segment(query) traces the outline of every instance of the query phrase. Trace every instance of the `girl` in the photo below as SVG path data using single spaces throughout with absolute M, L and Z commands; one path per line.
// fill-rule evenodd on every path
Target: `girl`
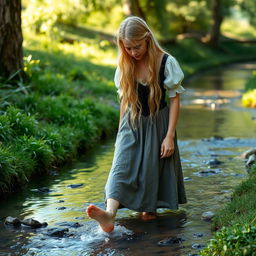
M 186 203 L 186 197 L 175 129 L 179 112 L 179 94 L 186 90 L 180 85 L 184 76 L 176 59 L 164 51 L 160 46 L 145 21 L 138 17 L 133 16 L 127 18 L 121 23 L 117 37 L 117 41 L 119 52 L 119 60 L 114 79 L 120 98 L 120 116 L 119 127 L 116 139 L 114 156 L 111 170 L 105 187 L 106 211 L 93 205 L 88 206 L 86 212 L 89 217 L 96 220 L 104 232 L 111 232 L 114 228 L 114 220 L 118 208 L 125 207 L 140 212 L 143 219 L 151 219 L 156 217 L 156 208 L 178 209 L 178 204 Z M 168 108 L 166 100 L 167 93 L 170 103 Z

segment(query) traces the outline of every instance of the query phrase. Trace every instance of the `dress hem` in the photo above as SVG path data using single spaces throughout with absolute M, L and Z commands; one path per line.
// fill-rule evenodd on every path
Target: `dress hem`
M 170 207 L 162 206 L 164 207 L 158 206 L 154 209 L 141 209 L 143 208 L 137 209 L 132 207 L 128 207 L 128 203 L 127 205 L 124 201 L 126 200 L 120 200 L 118 197 L 114 196 L 109 196 L 109 197 L 105 199 L 105 205 L 108 199 L 113 199 L 119 202 L 120 205 L 118 209 L 125 208 L 138 212 L 156 212 L 157 209 L 162 208 L 173 210 L 178 210 L 179 208 L 179 204 L 184 204 L 188 202 L 182 203 L 178 203 L 177 207 Z

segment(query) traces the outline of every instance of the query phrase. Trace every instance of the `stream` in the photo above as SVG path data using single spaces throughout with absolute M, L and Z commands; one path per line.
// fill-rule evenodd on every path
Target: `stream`
M 189 79 L 183 86 L 188 90 L 182 95 L 181 108 L 177 131 L 188 203 L 181 205 L 178 211 L 159 209 L 157 219 L 143 222 L 134 212 L 127 209 L 119 209 L 117 217 L 115 231 L 109 234 L 102 232 L 94 221 L 87 218 L 84 213 L 85 208 L 91 203 L 103 208 L 104 187 L 113 158 L 115 137 L 105 140 L 95 147 L 78 161 L 64 167 L 61 172 L 52 171 L 49 176 L 40 177 L 23 190 L 13 194 L 1 202 L 0 213 L 0 256 L 24 255 L 63 256 L 138 256 L 145 255 L 192 256 L 199 255 L 199 250 L 204 247 L 212 236 L 211 229 L 211 222 L 202 219 L 202 213 L 209 211 L 215 212 L 230 200 L 232 189 L 247 176 L 244 160 L 239 156 L 246 150 L 256 145 L 256 110 L 242 108 L 240 99 L 246 80 L 251 76 L 252 70 L 256 70 L 256 63 L 242 63 L 227 66 L 201 73 Z M 34 229 L 24 226 L 17 228 L 4 225 L 4 221 L 7 216 L 17 217 L 21 219 L 33 218 L 41 222 L 48 222 L 48 227 Z M 53 228 L 62 229 L 64 236 L 51 236 Z M 172 243 L 171 237 L 176 238 L 176 242 Z M 220 162 L 215 164 L 217 158 Z

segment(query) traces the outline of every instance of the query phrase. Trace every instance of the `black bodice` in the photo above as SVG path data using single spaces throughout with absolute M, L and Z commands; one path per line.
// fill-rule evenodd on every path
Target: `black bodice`
M 150 90 L 148 84 L 147 86 L 143 85 L 140 83 L 137 84 L 138 87 L 137 88 L 139 100 L 142 106 L 142 115 L 144 116 L 148 116 L 150 113 L 148 103 L 148 99 Z M 167 54 L 164 54 L 161 64 L 159 74 L 159 86 L 160 86 L 162 91 L 162 95 L 160 103 L 160 108 L 159 110 L 163 108 L 167 105 L 167 103 L 165 99 L 166 94 L 166 90 L 164 87 L 164 83 L 165 77 L 164 73 L 166 60 L 167 60 L 168 56 Z

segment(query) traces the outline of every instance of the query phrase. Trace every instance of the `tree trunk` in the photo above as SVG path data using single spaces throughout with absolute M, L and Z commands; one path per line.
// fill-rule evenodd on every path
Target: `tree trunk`
M 209 36 L 209 38 L 208 43 L 213 47 L 214 47 L 218 48 L 219 46 L 220 30 L 223 19 L 222 11 L 221 6 L 221 0 L 213 0 L 212 3 L 213 3 L 212 10 L 212 14 L 213 22 Z
M 21 0 L 0 0 L 0 77 L 8 77 L 16 72 L 20 70 L 17 76 L 21 77 L 23 73 L 23 58 L 22 43 L 23 41 L 21 25 Z
M 132 16 L 130 15 L 138 16 L 145 20 L 146 22 L 146 17 L 140 5 L 139 0 L 123 0 L 123 6 L 124 14 L 127 16 Z

